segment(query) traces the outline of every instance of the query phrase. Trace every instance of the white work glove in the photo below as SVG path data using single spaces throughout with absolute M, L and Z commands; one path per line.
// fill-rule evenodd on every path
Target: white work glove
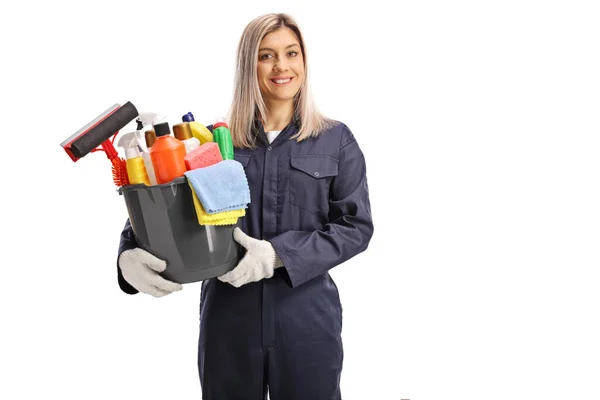
M 158 274 L 166 269 L 166 262 L 158 258 L 146 251 L 140 248 L 135 248 L 122 252 L 119 258 L 119 266 L 121 269 L 123 277 L 129 284 L 139 291 L 157 297 L 162 297 L 183 288 L 181 284 L 164 279 L 164 278 Z
M 275 269 L 283 266 L 283 264 L 270 242 L 263 240 L 257 240 L 247 235 L 240 229 L 236 227 L 233 234 L 235 240 L 247 250 L 246 254 L 233 270 L 217 278 L 223 282 L 229 283 L 235 287 L 239 287 L 247 283 L 259 281 L 263 279 L 272 277 Z

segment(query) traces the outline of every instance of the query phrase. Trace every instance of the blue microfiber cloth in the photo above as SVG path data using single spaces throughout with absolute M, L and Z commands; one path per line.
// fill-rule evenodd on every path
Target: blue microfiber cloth
M 250 192 L 246 176 L 242 165 L 238 161 L 232 160 L 224 160 L 209 166 L 186 171 L 184 174 L 188 180 L 201 203 L 205 211 L 209 214 L 246 208 L 248 203 L 250 203 Z

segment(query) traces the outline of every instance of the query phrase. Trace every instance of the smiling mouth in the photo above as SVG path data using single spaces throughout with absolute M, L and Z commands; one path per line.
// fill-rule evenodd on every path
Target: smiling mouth
M 290 78 L 278 79 L 271 79 L 270 81 L 277 86 L 283 86 L 289 84 L 292 80 L 294 78 L 288 77 Z

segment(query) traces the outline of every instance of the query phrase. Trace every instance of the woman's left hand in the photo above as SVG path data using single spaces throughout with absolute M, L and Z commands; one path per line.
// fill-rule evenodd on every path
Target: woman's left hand
M 235 240 L 247 250 L 246 254 L 233 270 L 217 278 L 223 282 L 229 283 L 235 287 L 239 287 L 247 283 L 259 281 L 263 279 L 272 277 L 275 269 L 284 265 L 269 241 L 263 240 L 257 240 L 245 234 L 241 229 L 236 227 L 233 234 Z

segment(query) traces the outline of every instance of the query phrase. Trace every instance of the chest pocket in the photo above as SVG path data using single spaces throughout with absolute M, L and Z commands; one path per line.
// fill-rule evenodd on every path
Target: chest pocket
M 291 157 L 291 164 L 289 182 L 289 199 L 290 203 L 305 210 L 313 213 L 326 212 L 329 206 L 329 188 L 331 181 L 338 173 L 338 161 L 331 157 L 320 155 L 304 155 Z

